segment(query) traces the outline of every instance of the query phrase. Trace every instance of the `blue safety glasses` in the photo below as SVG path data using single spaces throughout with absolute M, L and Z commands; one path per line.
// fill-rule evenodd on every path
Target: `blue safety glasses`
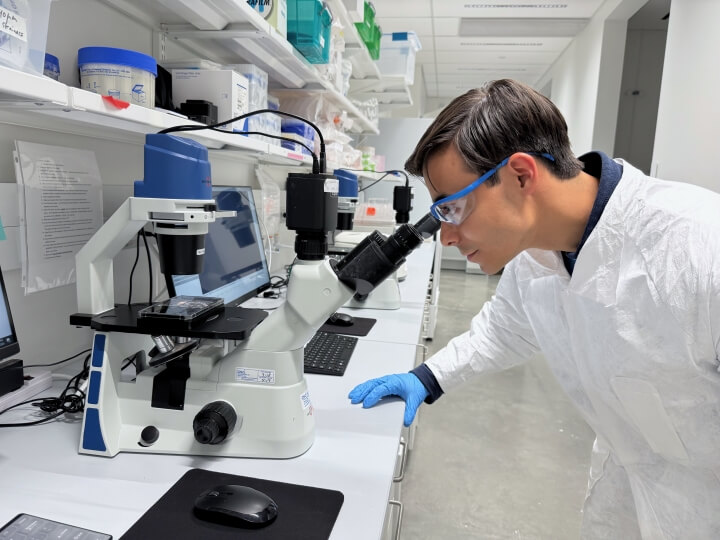
M 472 209 L 468 195 L 492 176 L 501 168 L 507 164 L 510 157 L 509 155 L 493 168 L 485 173 L 466 187 L 456 193 L 443 198 L 437 201 L 431 205 L 430 211 L 433 216 L 440 221 L 459 225 L 470 213 Z M 549 160 L 554 162 L 555 158 L 551 155 L 547 153 L 527 152 L 528 154 L 541 156 Z

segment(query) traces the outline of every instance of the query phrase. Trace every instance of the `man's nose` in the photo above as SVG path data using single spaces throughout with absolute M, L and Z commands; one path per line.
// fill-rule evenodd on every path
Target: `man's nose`
M 453 246 L 457 244 L 459 237 L 456 225 L 446 222 L 441 222 L 441 241 L 442 245 L 447 246 Z

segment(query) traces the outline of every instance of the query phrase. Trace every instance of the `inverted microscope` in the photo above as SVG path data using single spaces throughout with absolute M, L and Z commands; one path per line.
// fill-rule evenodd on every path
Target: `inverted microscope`
M 407 255 L 440 227 L 430 213 L 414 225 L 406 223 L 388 237 L 372 232 L 341 260 L 327 259 L 327 235 L 336 228 L 338 212 L 338 178 L 324 172 L 294 173 L 287 177 L 286 226 L 296 232 L 295 249 L 297 256 L 289 281 L 286 302 L 268 316 L 265 311 L 220 305 L 211 298 L 180 296 L 158 304 L 114 305 L 112 259 L 138 231 L 150 223 L 158 241 L 162 272 L 174 274 L 199 273 L 207 224 L 221 216 L 211 197 L 210 165 L 206 148 L 191 140 L 167 134 L 147 135 L 145 148 L 144 181 L 135 182 L 135 192 L 98 231 L 76 256 L 79 312 L 71 317 L 71 324 L 88 326 L 95 330 L 79 452 L 110 457 L 121 451 L 237 457 L 288 458 L 305 453 L 314 441 L 315 413 L 303 371 L 303 347 L 332 313 L 355 295 L 367 295 L 402 265 Z M 130 361 L 137 367 L 134 379 L 122 371 Z

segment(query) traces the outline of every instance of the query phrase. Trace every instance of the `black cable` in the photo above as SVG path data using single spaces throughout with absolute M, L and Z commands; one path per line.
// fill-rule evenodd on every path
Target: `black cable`
M 92 355 L 87 355 L 84 361 L 83 368 L 80 372 L 71 378 L 65 388 L 58 397 L 50 397 L 28 400 L 14 405 L 0 411 L 0 415 L 17 407 L 28 404 L 38 407 L 44 412 L 51 416 L 34 421 L 18 423 L 0 424 L 0 428 L 32 426 L 48 422 L 66 413 L 78 413 L 83 411 L 86 395 L 80 388 L 80 381 L 88 378 L 89 372 L 89 361 Z M 73 391 L 72 395 L 67 393 Z
M 149 277 L 149 298 L 148 303 L 151 304 L 153 303 L 153 276 L 151 256 L 146 235 L 144 228 L 139 232 L 141 232 L 146 252 L 148 265 Z
M 403 170 L 396 170 L 374 171 L 370 171 L 363 169 L 354 169 L 342 167 L 337 169 L 342 170 L 354 172 L 363 172 L 367 173 L 370 172 L 381 173 L 398 174 L 402 174 L 405 178 L 406 183 L 406 187 L 409 187 L 409 177 L 407 173 Z
M 136 255 L 134 263 L 130 274 L 129 281 L 129 290 L 127 306 L 131 306 L 131 301 L 133 285 L 133 275 L 137 265 L 139 258 L 139 250 L 140 232 L 138 232 L 136 239 Z
M 377 180 L 372 183 L 369 185 L 363 188 L 358 190 L 358 192 L 361 192 L 366 190 L 375 185 L 381 181 L 391 173 L 389 172 L 387 172 Z
M 317 174 L 326 172 L 326 155 L 324 138 L 319 128 L 312 122 L 300 116 L 285 112 L 271 109 L 259 109 L 215 124 L 196 126 L 198 125 L 182 125 L 176 126 L 159 131 L 158 134 L 166 134 L 181 131 L 192 131 L 218 128 L 255 115 L 269 113 L 292 118 L 299 120 L 311 126 L 317 132 L 320 142 L 320 154 L 319 159 L 312 150 L 311 153 L 313 160 L 313 173 Z M 225 133 L 248 134 L 255 134 L 262 135 L 281 140 L 289 140 L 293 142 L 298 142 L 293 139 L 279 137 L 260 132 L 238 132 L 222 130 Z
M 211 126 L 207 126 L 202 129 L 209 129 L 223 133 L 229 134 L 246 135 L 260 135 L 279 140 L 291 142 L 299 145 L 308 151 L 313 160 L 313 173 L 318 174 L 320 167 L 317 157 L 315 155 L 314 150 L 310 148 L 305 144 L 288 137 L 279 136 L 257 131 L 235 131 L 231 132 Z M 190 129 L 179 129 L 176 131 L 195 131 Z
M 72 356 L 56 362 L 48 364 L 41 364 L 29 365 L 23 366 L 23 370 L 24 369 L 39 367 L 48 367 L 58 365 L 65 362 L 69 361 L 83 354 L 91 351 L 93 349 L 88 349 L 81 351 Z

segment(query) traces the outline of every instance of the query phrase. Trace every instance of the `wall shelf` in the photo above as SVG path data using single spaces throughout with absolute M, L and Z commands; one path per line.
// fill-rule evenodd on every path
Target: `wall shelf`
M 400 76 L 394 77 L 386 77 L 379 80 L 351 80 L 351 92 L 353 96 L 358 99 L 362 99 L 377 98 L 380 105 L 393 106 L 409 106 L 413 104 L 410 88 L 407 83 L 404 77 Z
M 187 124 L 202 125 L 160 109 L 150 109 L 132 104 L 124 109 L 119 109 L 107 103 L 100 95 L 62 84 L 45 77 L 27 74 L 0 66 L 0 121 L 58 132 L 75 134 L 111 140 L 120 140 L 144 145 L 145 135 L 175 126 Z M 273 156 L 286 164 L 306 165 L 312 163 L 310 157 L 298 155 L 283 148 L 245 136 L 217 131 L 204 130 L 193 132 L 185 132 L 180 135 L 199 141 L 210 149 L 222 149 L 246 152 L 256 159 L 260 156 Z M 15 86 L 19 79 L 26 84 L 21 87 Z

